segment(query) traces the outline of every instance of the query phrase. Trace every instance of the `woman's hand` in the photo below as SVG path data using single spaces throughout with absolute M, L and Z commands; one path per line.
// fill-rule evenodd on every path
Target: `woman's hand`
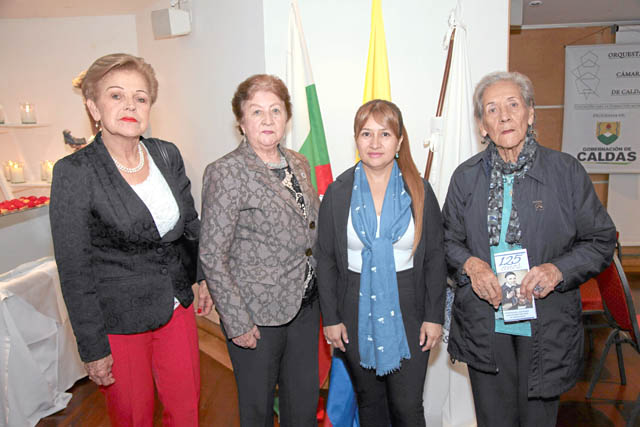
M 323 327 L 324 336 L 327 341 L 327 343 L 331 345 L 332 349 L 338 348 L 343 352 L 347 351 L 344 345 L 349 343 L 348 336 L 346 328 L 343 323 L 339 323 L 339 324 L 328 326 Z
M 489 264 L 479 258 L 471 256 L 464 264 L 463 269 L 470 278 L 472 287 L 474 291 L 480 298 L 485 300 L 491 304 L 496 310 L 501 302 L 501 288 L 497 278 Z
M 240 347 L 245 348 L 255 349 L 260 338 L 260 333 L 258 328 L 255 324 L 252 329 L 248 332 L 232 339 L 232 342 L 236 345 Z
M 109 386 L 115 382 L 112 372 L 113 359 L 111 354 L 101 359 L 83 364 L 88 374 L 89 378 L 99 386 Z
M 556 286 L 563 280 L 563 276 L 559 269 L 553 263 L 546 263 L 532 268 L 525 276 L 520 286 L 526 298 L 531 301 L 533 295 L 537 298 L 544 298 L 555 289 Z
M 420 329 L 419 344 L 422 348 L 421 347 L 422 352 L 433 349 L 440 341 L 442 337 L 443 333 L 441 324 L 434 323 L 430 322 L 423 322 Z
M 209 314 L 213 306 L 213 301 L 208 288 L 205 280 L 203 280 L 198 283 L 198 301 L 197 316 L 205 316 Z

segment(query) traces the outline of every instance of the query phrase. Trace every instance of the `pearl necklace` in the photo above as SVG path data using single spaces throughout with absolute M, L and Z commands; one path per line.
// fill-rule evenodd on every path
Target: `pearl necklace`
M 140 160 L 137 166 L 130 168 L 123 165 L 112 156 L 112 158 L 117 168 L 122 171 L 126 173 L 131 173 L 129 174 L 135 173 L 141 170 L 143 167 L 145 163 L 144 155 L 143 154 L 142 146 L 139 142 L 138 147 L 138 151 Z

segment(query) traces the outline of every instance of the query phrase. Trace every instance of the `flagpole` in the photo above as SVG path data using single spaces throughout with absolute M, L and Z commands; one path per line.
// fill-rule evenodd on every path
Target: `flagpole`
M 445 67 L 441 88 L 440 94 L 437 106 L 436 117 L 441 117 L 445 98 L 451 64 L 453 48 L 455 33 L 456 29 L 454 28 L 452 31 L 449 42 L 448 51 Z M 432 164 L 433 160 L 433 153 L 432 149 L 429 149 L 426 167 L 425 170 L 424 179 L 427 180 L 429 179 Z

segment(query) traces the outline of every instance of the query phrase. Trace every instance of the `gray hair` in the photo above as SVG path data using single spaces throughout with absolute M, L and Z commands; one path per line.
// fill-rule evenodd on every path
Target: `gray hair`
M 526 104 L 529 108 L 533 108 L 535 104 L 533 85 L 530 79 L 523 74 L 516 72 L 497 71 L 489 74 L 482 78 L 476 87 L 473 95 L 474 113 L 477 120 L 482 120 L 484 113 L 482 102 L 483 95 L 487 88 L 496 83 L 503 81 L 508 81 L 517 85 L 520 89 L 520 93 Z

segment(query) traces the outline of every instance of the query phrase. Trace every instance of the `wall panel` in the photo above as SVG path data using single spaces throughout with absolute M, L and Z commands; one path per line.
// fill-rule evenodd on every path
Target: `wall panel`
M 534 85 L 536 105 L 552 108 L 536 108 L 536 129 L 540 144 L 558 150 L 562 150 L 562 142 L 565 64 L 565 45 L 582 45 L 615 43 L 615 35 L 608 26 L 604 27 L 565 28 L 535 29 L 511 31 L 509 47 L 509 70 L 521 72 L 529 77 Z M 590 174 L 596 193 L 605 206 L 607 205 L 608 185 L 609 174 Z

